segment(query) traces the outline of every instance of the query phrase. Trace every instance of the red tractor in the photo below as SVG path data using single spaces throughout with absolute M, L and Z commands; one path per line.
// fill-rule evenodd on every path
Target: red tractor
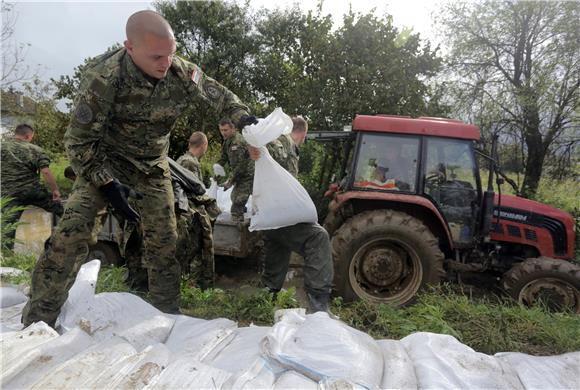
M 346 300 L 363 299 L 367 301 L 400 305 L 410 302 L 423 286 L 440 282 L 445 276 L 460 275 L 476 272 L 489 274 L 501 279 L 500 286 L 520 303 L 529 304 L 540 300 L 553 309 L 580 312 L 580 267 L 571 261 L 574 255 L 575 225 L 571 215 L 553 207 L 516 196 L 495 194 L 493 188 L 494 176 L 499 189 L 505 177 L 497 166 L 494 145 L 490 157 L 476 148 L 481 135 L 478 127 L 455 120 L 425 117 L 414 119 L 407 117 L 383 115 L 358 115 L 352 123 L 352 132 L 313 133 L 311 138 L 343 140 L 345 154 L 341 184 L 332 184 L 326 195 L 331 199 L 325 225 L 331 236 L 335 269 L 335 292 Z M 488 162 L 488 188 L 483 190 L 477 155 Z

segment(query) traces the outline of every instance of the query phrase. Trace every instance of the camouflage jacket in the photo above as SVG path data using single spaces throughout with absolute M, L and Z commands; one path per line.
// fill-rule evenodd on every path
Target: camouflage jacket
M 218 163 L 223 166 L 229 165 L 230 169 L 230 176 L 232 184 L 252 178 L 254 173 L 254 162 L 250 159 L 247 144 L 242 135 L 238 131 L 232 137 L 224 141 L 222 148 L 222 154 Z
M 39 176 L 40 170 L 49 166 L 50 162 L 49 158 L 40 147 L 25 141 L 14 139 L 11 139 L 0 142 L 1 168 L 1 183 L 0 190 L 1 196 L 15 196 L 19 194 L 23 194 L 39 188 L 43 188 Z
M 66 149 L 74 171 L 98 187 L 112 179 L 112 167 L 133 167 L 147 175 L 155 167 L 159 167 L 168 174 L 168 164 L 166 160 L 169 144 L 170 129 L 181 113 L 196 100 L 203 100 L 215 109 L 219 114 L 228 116 L 236 123 L 242 115 L 248 114 L 248 110 L 232 92 L 211 78 L 205 75 L 199 67 L 178 57 L 174 58 L 166 77 L 153 84 L 135 65 L 124 48 L 97 57 L 83 75 L 79 91 L 74 103 L 72 119 L 64 138 Z
M 296 178 L 298 175 L 298 171 L 299 155 L 298 148 L 294 142 L 290 135 L 285 135 L 283 134 L 275 140 L 271 142 L 266 146 L 271 156 L 284 168 Z
M 201 165 L 199 161 L 196 156 L 195 156 L 188 151 L 186 153 L 177 159 L 177 163 L 190 171 L 202 182 L 204 181 Z

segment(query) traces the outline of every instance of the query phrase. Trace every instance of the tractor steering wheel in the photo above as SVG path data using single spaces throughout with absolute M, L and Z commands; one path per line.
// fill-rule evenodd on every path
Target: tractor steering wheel
M 439 171 L 433 171 L 435 172 L 430 172 L 425 178 L 426 182 L 442 182 L 446 181 L 446 176 L 443 172 Z

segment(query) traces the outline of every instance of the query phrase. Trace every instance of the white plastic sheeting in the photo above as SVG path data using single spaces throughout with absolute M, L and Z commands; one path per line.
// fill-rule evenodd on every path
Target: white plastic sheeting
M 265 147 L 268 143 L 276 139 L 282 134 L 287 134 L 291 132 L 293 125 L 291 118 L 283 112 L 280 108 L 276 108 L 272 113 L 254 125 L 246 126 L 243 130 L 243 136 L 249 144 L 260 149 L 261 153 L 260 157 L 255 163 L 255 169 L 253 187 L 253 213 L 249 229 L 251 231 L 275 229 L 303 222 L 315 223 L 318 219 L 316 209 L 309 195 L 302 185 L 287 171 L 274 160 Z
M 230 389 L 302 389 L 451 388 L 488 389 L 498 388 L 525 389 L 580 389 L 580 352 L 548 357 L 536 357 L 518 353 L 502 353 L 491 356 L 476 352 L 447 335 L 416 333 L 399 340 L 376 340 L 323 313 L 307 315 L 298 310 L 278 312 L 278 322 L 272 327 L 239 327 L 228 319 L 207 320 L 163 314 L 139 298 L 125 293 L 93 294 L 99 267 L 97 260 L 83 266 L 59 320 L 63 334 L 58 333 L 43 323 L 36 323 L 25 329 L 19 324 L 23 303 L 0 309 L 0 339 L 2 362 L 0 376 L 0 387 L 8 389 L 102 389 L 107 388 L 140 389 L 213 388 Z M 7 287 L 0 290 L 2 296 L 15 293 Z

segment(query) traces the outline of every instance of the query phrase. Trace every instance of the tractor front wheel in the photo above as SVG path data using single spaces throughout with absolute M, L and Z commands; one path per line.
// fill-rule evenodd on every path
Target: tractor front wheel
M 346 221 L 335 234 L 332 240 L 332 249 L 335 268 L 335 292 L 347 301 L 361 299 L 371 302 L 403 305 L 410 302 L 419 290 L 426 285 L 439 283 L 443 274 L 443 255 L 438 246 L 438 241 L 432 233 L 420 220 L 402 212 L 387 210 L 375 210 L 359 214 Z
M 539 303 L 543 304 L 552 311 L 570 311 L 580 315 L 580 267 L 570 262 L 546 257 L 531 258 L 517 264 L 505 274 L 501 282 L 502 288 L 513 298 L 522 304 L 529 306 Z

